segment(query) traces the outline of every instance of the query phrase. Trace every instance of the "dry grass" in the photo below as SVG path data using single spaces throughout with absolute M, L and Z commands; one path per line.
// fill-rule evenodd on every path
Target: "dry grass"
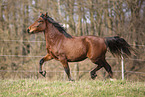
M 60 97 L 58 96 L 65 97 L 144 97 L 145 95 L 145 83 L 143 82 L 134 82 L 122 81 L 118 80 L 114 81 L 107 80 L 103 81 L 98 80 L 94 81 L 90 80 L 86 81 L 83 81 L 85 80 L 72 82 L 66 81 L 57 81 L 39 80 L 25 79 L 23 80 L 1 80 L 0 83 L 0 96 L 5 97 L 27 97 L 25 96 L 34 97 L 39 96 L 48 97 Z

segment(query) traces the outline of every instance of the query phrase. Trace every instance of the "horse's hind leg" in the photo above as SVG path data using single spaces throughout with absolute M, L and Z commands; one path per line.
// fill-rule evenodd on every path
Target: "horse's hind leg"
M 103 66 L 108 73 L 111 79 L 112 77 L 113 79 L 113 73 L 111 67 L 107 62 L 105 59 L 103 62 L 104 65 Z
M 90 72 L 91 74 L 91 78 L 94 79 L 95 79 L 96 75 L 97 76 L 96 72 L 103 67 L 105 68 L 105 69 L 108 73 L 111 79 L 112 77 L 113 79 L 113 73 L 111 67 L 107 62 L 105 59 L 101 59 L 95 62 L 92 62 L 99 65 Z
M 97 75 L 96 72 L 103 67 L 103 65 L 101 61 L 96 61 L 98 62 L 92 62 L 99 65 L 96 67 L 90 72 L 92 80 L 93 79 L 95 79 Z
M 39 69 L 39 73 L 43 76 L 45 77 L 46 73 L 46 71 L 42 71 L 42 66 L 44 62 L 49 60 L 54 59 L 49 55 L 51 54 L 48 54 L 40 60 L 39 67 L 40 65 Z

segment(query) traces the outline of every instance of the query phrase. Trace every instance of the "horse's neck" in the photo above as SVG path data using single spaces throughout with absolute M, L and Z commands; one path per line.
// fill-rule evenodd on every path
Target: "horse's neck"
M 52 24 L 48 24 L 46 29 L 45 32 L 45 33 L 46 47 L 56 45 L 60 40 L 61 39 L 65 38 L 64 37 L 64 35 L 57 30 Z

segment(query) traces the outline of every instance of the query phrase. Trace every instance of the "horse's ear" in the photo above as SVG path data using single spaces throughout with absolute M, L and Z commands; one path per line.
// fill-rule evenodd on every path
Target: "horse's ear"
M 46 12 L 45 14 L 46 18 L 48 16 L 48 12 Z

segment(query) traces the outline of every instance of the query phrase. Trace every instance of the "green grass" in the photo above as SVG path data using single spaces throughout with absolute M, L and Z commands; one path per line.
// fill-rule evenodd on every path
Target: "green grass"
M 118 80 L 114 81 L 107 80 L 103 81 L 97 80 L 93 80 L 83 81 L 85 80 L 72 82 L 66 81 L 57 81 L 39 80 L 25 79 L 23 80 L 0 80 L 0 97 L 27 97 L 25 96 L 32 97 L 36 97 L 36 96 L 40 97 L 44 96 L 42 97 L 118 97 L 145 97 L 145 83 L 143 82 L 134 82 L 122 81 Z

